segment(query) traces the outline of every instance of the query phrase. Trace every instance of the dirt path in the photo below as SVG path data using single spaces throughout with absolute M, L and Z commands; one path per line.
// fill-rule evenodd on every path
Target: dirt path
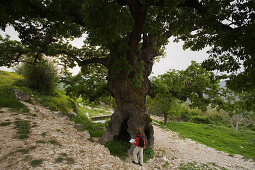
M 153 167 L 155 168 L 159 167 L 162 169 L 169 169 L 175 169 L 180 166 L 181 163 L 187 164 L 188 163 L 195 163 L 202 166 L 206 169 L 210 167 L 212 168 L 219 169 L 223 168 L 230 169 L 248 169 L 250 170 L 255 169 L 255 163 L 251 161 L 243 159 L 241 155 L 236 155 L 233 157 L 229 156 L 229 154 L 225 153 L 195 142 L 189 139 L 184 140 L 179 138 L 177 133 L 170 131 L 163 130 L 156 126 L 154 126 L 155 146 L 157 153 L 158 158 L 148 163 L 149 167 Z

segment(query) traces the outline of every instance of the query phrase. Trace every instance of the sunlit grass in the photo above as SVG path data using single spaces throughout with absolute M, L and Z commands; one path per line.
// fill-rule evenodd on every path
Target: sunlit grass
M 14 111 L 18 111 L 27 112 L 29 111 L 26 106 L 21 103 L 15 98 L 14 91 L 15 88 L 19 88 L 23 90 L 25 89 L 17 86 L 23 85 L 22 84 L 23 78 L 17 74 L 4 71 L 0 71 L 0 107 L 7 107 L 13 109 Z

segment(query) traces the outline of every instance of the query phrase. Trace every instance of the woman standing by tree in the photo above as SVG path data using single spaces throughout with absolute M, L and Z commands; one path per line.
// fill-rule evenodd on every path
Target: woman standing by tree
M 133 163 L 138 164 L 138 159 L 140 164 L 142 167 L 143 165 L 143 149 L 144 148 L 140 147 L 139 142 L 140 144 L 140 138 L 142 137 L 141 128 L 137 128 L 136 131 L 136 139 L 134 143 L 133 144 L 135 147 L 133 152 L 133 156 L 134 160 Z

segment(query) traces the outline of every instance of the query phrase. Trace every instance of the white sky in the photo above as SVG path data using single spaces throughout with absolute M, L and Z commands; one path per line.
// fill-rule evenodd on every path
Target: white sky
M 169 43 L 166 47 L 166 56 L 165 58 L 161 58 L 159 62 L 157 62 L 154 64 L 152 72 L 153 72 L 151 76 L 155 76 L 166 73 L 169 69 L 183 70 L 187 68 L 191 63 L 191 61 L 195 61 L 200 63 L 206 59 L 207 57 L 208 59 L 208 55 L 206 52 L 207 50 L 205 49 L 201 51 L 197 51 L 183 50 L 182 46 L 184 42 L 181 42 L 177 43 L 173 42 L 173 38 L 170 38 Z M 3 37 L 4 34 L 9 34 L 13 40 L 19 40 L 18 35 L 18 33 L 11 27 L 7 27 L 6 32 L 0 31 L 0 33 Z M 72 43 L 74 46 L 81 47 L 83 43 L 83 41 L 85 37 L 81 37 L 83 38 L 75 39 Z M 72 70 L 74 74 L 78 73 L 79 71 L 79 67 L 77 67 Z M 0 67 L 0 70 L 12 71 L 11 70 L 5 67 Z

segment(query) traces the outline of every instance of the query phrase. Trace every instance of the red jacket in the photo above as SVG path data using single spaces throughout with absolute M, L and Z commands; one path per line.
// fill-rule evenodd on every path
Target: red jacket
M 137 134 L 135 143 L 132 143 L 134 144 L 132 145 L 139 146 L 140 137 L 137 136 L 142 136 L 141 132 L 140 134 Z

